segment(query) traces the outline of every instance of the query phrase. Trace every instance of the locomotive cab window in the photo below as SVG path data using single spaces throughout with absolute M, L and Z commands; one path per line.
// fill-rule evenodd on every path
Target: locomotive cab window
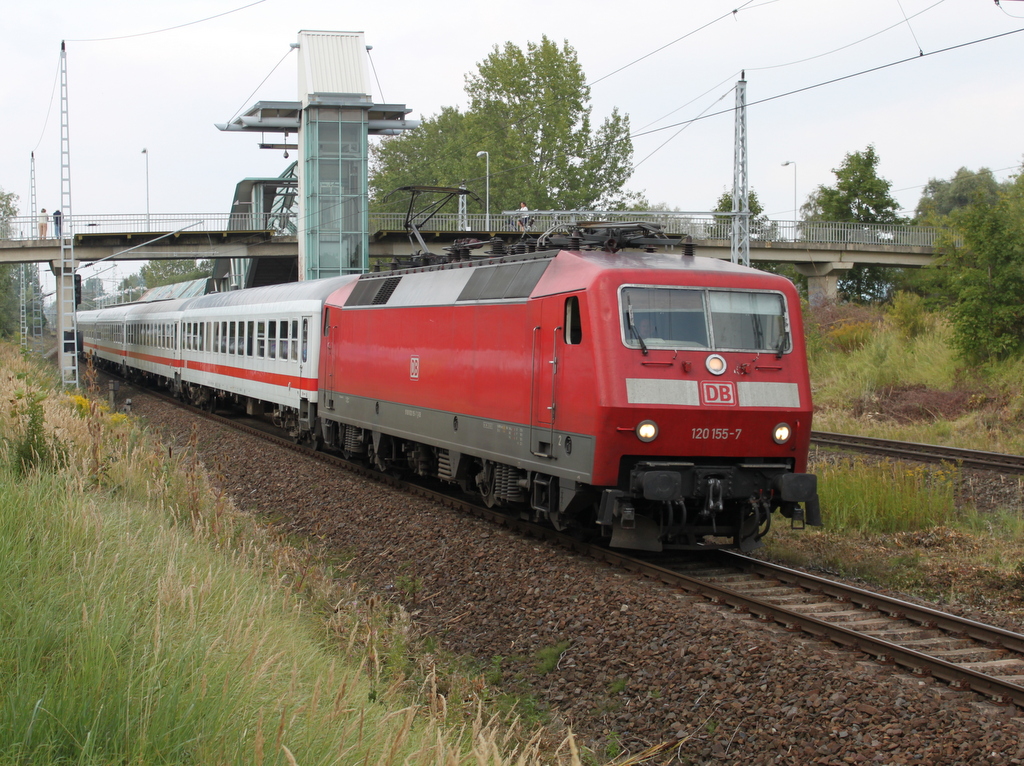
M 630 348 L 704 348 L 720 350 L 788 352 L 791 344 L 783 295 L 773 292 L 710 290 L 650 286 L 646 287 L 630 286 L 622 288 L 620 293 L 621 327 L 623 342 Z
M 790 342 L 786 327 L 784 306 L 782 296 L 775 293 L 713 291 L 709 293 L 709 304 L 716 348 L 725 349 L 787 351 Z
M 580 303 L 578 296 L 569 296 L 565 302 L 565 315 L 563 324 L 564 330 L 564 342 L 568 345 L 579 345 L 582 341 L 582 327 Z
M 626 345 L 637 348 L 648 347 L 709 347 L 709 341 L 703 291 L 673 288 L 641 287 L 622 288 L 621 298 L 622 310 L 622 328 Z

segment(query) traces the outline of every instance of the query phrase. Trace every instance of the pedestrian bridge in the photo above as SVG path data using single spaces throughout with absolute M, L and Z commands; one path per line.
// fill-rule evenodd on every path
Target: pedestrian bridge
M 279 271 L 282 263 L 296 263 L 300 222 L 289 216 L 190 213 L 182 214 L 66 216 L 62 224 L 64 238 L 74 236 L 74 255 L 77 262 L 88 265 L 101 260 L 210 259 L 277 259 Z M 943 229 L 903 224 L 863 224 L 754 219 L 750 227 L 750 261 L 790 263 L 810 279 L 812 297 L 834 295 L 838 277 L 857 263 L 895 267 L 920 267 L 929 264 Z M 695 254 L 726 259 L 731 257 L 731 214 L 595 211 L 531 211 L 530 235 L 591 221 L 644 221 L 659 224 L 669 237 L 691 237 Z M 457 239 L 517 239 L 521 234 L 516 224 L 518 210 L 491 214 L 435 214 L 418 230 L 426 246 L 436 253 Z M 21 215 L 0 223 L 0 262 L 60 262 L 60 245 L 49 222 L 48 238 L 40 238 L 36 219 Z M 420 250 L 407 229 L 404 213 L 371 213 L 369 217 L 371 267 L 386 267 L 391 260 Z

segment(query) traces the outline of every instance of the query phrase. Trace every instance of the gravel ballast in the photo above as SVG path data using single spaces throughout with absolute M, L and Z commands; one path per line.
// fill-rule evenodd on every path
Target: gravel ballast
M 353 557 L 353 567 L 380 592 L 402 600 L 422 632 L 436 636 L 447 650 L 472 656 L 508 678 L 524 678 L 541 704 L 600 756 L 638 752 L 661 741 L 679 744 L 652 762 L 694 764 L 1024 764 L 1024 712 L 868 661 L 866 657 L 635 577 L 366 480 L 208 422 L 200 424 L 199 455 L 240 508 L 287 520 L 291 527 Z M 133 413 L 163 431 L 165 441 L 183 448 L 197 418 L 141 393 L 133 397 Z M 538 671 L 537 653 L 566 645 L 553 670 Z

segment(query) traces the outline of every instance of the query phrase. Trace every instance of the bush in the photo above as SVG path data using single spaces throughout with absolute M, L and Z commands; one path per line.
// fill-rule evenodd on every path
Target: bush
M 926 311 L 923 298 L 914 293 L 897 292 L 888 313 L 888 319 L 902 336 L 907 339 L 913 339 L 925 333 L 930 324 L 929 316 Z

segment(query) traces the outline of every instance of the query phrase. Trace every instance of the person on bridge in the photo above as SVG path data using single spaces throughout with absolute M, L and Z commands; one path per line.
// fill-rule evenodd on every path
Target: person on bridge
M 519 211 L 518 226 L 519 230 L 525 232 L 530 222 L 529 210 L 525 202 L 521 202 Z
M 53 214 L 54 234 L 54 238 L 60 239 L 62 232 L 62 213 L 60 209 L 56 209 Z
M 38 235 L 39 239 L 46 239 L 49 219 L 46 209 L 44 208 L 39 215 L 37 220 L 38 224 Z

